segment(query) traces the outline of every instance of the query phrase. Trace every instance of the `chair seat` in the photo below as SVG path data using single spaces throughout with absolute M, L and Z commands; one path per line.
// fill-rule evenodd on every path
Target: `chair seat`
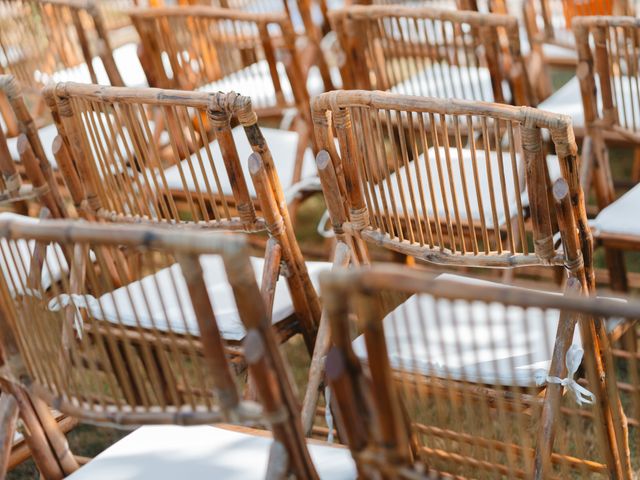
M 466 221 L 470 218 L 475 222 L 479 222 L 483 212 L 487 228 L 491 228 L 495 225 L 491 209 L 490 191 L 484 151 L 477 150 L 476 154 L 480 191 L 477 193 L 473 176 L 473 158 L 470 150 L 462 149 L 463 166 L 466 182 L 463 184 L 457 148 L 450 148 L 451 170 L 459 213 L 462 221 Z M 420 178 L 417 174 L 418 169 L 413 161 L 409 162 L 408 167 L 402 167 L 389 176 L 396 210 L 400 215 L 405 211 L 400 190 L 404 193 L 404 203 L 409 214 L 413 214 L 415 208 L 411 203 L 411 191 L 416 202 L 415 207 L 424 219 L 425 206 L 430 219 L 434 220 L 434 207 L 431 201 L 431 193 L 423 154 L 419 158 Z M 514 174 L 511 168 L 511 160 L 509 152 L 503 152 L 503 162 L 505 166 L 505 179 L 507 198 L 502 198 L 501 180 L 498 168 L 498 154 L 492 151 L 490 156 L 493 167 L 491 171 L 498 226 L 505 225 L 507 214 L 511 217 L 516 215 L 516 199 L 517 191 L 514 185 Z M 439 147 L 439 163 L 444 183 L 444 196 L 438 180 L 438 160 L 435 147 L 428 150 L 428 163 L 432 178 L 433 189 L 438 215 L 441 221 L 446 219 L 445 204 L 448 208 L 450 217 L 454 219 L 454 205 L 447 166 L 446 149 Z M 552 181 L 561 175 L 556 155 L 548 155 L 547 162 L 550 176 Z M 523 171 L 519 169 L 518 176 L 523 208 L 528 206 L 528 197 L 525 191 Z M 469 198 L 470 209 L 467 213 L 464 201 L 465 183 Z M 389 185 L 384 181 L 382 189 L 389 205 Z M 381 189 L 378 185 L 374 190 L 378 198 L 381 198 Z M 423 195 L 420 194 L 418 177 L 421 181 Z M 520 163 L 518 154 L 516 156 L 516 165 Z M 420 201 L 424 198 L 425 205 Z
M 113 322 L 119 321 L 129 327 L 156 328 L 182 334 L 199 335 L 199 329 L 186 284 L 179 264 L 174 264 L 136 281 L 96 298 L 89 295 L 74 296 L 73 301 L 78 308 L 88 308 L 93 318 Z M 207 288 L 213 307 L 219 329 L 223 338 L 232 341 L 242 340 L 246 332 L 238 313 L 231 287 L 228 283 L 222 260 L 218 255 L 201 256 L 201 263 Z M 295 312 L 288 287 L 284 280 L 280 280 L 277 284 L 273 302 L 272 321 L 274 325 L 286 319 Z M 330 270 L 331 264 L 327 262 L 306 262 L 314 288 L 318 289 L 318 276 L 322 270 Z M 258 283 L 260 283 L 264 266 L 264 259 L 252 256 L 251 261 Z M 57 298 L 50 303 L 50 308 L 56 309 Z
M 207 182 L 213 192 L 220 192 L 226 195 L 232 195 L 231 184 L 227 176 L 222 155 L 215 139 L 210 145 L 214 166 L 221 186 L 218 190 L 213 167 L 208 158 L 205 148 L 201 149 L 199 155 L 203 162 L 205 168 L 202 168 L 197 155 L 193 154 L 190 159 L 168 168 L 164 172 L 167 184 L 168 190 L 184 190 L 195 191 L 197 185 L 201 192 L 207 192 Z M 275 167 L 283 187 L 285 191 L 293 185 L 293 176 L 296 159 L 296 150 L 299 138 L 298 133 L 270 128 L 260 128 L 271 151 Z M 242 126 L 236 126 L 232 132 L 249 191 L 251 196 L 255 197 L 256 193 L 249 171 L 248 160 L 252 150 Z M 317 176 L 313 152 L 307 147 L 303 159 L 302 178 L 313 177 Z M 190 162 L 194 167 L 193 174 L 189 167 Z M 184 182 L 180 174 L 181 170 L 184 175 Z
M 208 426 L 181 427 L 175 426 L 146 426 L 136 430 L 111 446 L 67 478 L 71 480 L 173 480 L 182 478 L 192 480 L 261 480 L 265 478 L 269 452 L 272 441 L 271 437 Z M 356 468 L 348 449 L 309 442 L 310 454 L 321 478 L 329 480 L 349 480 L 357 478 Z
M 269 65 L 265 59 L 248 66 L 221 79 L 201 87 L 197 91 L 216 92 L 220 91 L 227 92 L 232 91 L 251 97 L 254 108 L 265 108 L 279 105 L 270 72 Z M 280 81 L 283 99 L 288 105 L 295 106 L 295 101 L 292 88 L 287 75 L 285 65 L 281 62 L 277 62 L 277 69 Z M 312 66 L 309 70 L 306 85 L 310 96 L 319 94 L 325 91 L 320 72 L 316 66 Z M 341 85 L 339 69 L 332 67 L 330 73 L 335 84 Z
M 385 337 L 392 368 L 405 371 L 417 372 L 425 375 L 489 385 L 518 386 L 535 386 L 535 371 L 549 369 L 560 314 L 559 310 L 529 310 L 525 321 L 524 312 L 521 307 L 506 307 L 500 304 L 491 304 L 487 310 L 485 303 L 450 302 L 436 301 L 431 295 L 422 294 L 412 296 L 384 318 Z M 490 281 L 450 274 L 442 274 L 436 278 L 478 285 L 496 285 Z M 366 358 L 366 350 L 363 335 L 353 341 L 354 351 L 359 358 Z M 619 324 L 619 319 L 611 319 L 606 326 L 609 332 Z M 572 343 L 580 345 L 580 337 L 577 328 Z M 419 338 L 409 336 L 409 332 L 426 332 Z M 514 289 L 527 290 L 521 287 L 507 286 Z
M 35 241 L 18 240 L 11 243 L 11 249 L 6 239 L 1 239 L 0 246 L 2 253 L 0 259 L 0 269 L 8 282 L 9 287 L 12 293 L 24 294 L 24 285 L 30 273 L 31 259 L 36 245 Z M 41 284 L 44 289 L 48 288 L 55 282 L 61 279 L 62 273 L 68 271 L 68 266 L 63 253 L 59 247 L 47 246 L 46 255 L 42 268 Z M 38 223 L 39 219 L 8 212 L 1 212 L 0 220 L 12 220 L 25 223 Z
M 493 101 L 494 97 L 490 71 L 483 67 L 471 69 L 467 67 L 443 64 L 435 64 L 427 67 L 423 70 L 411 76 L 402 82 L 392 87 L 389 91 L 396 93 L 414 95 L 434 96 L 441 98 L 461 98 L 471 100 Z M 505 92 L 508 92 L 508 84 L 504 83 Z
M 640 222 L 636 221 L 637 217 L 637 212 L 640 205 L 640 185 L 637 185 L 627 192 L 600 212 L 591 224 L 595 235 L 599 233 L 636 236 L 640 239 Z
M 575 76 L 539 105 L 539 109 L 571 116 L 573 128 L 585 128 L 585 120 L 580 87 L 579 79 Z M 636 130 L 640 128 L 640 109 L 637 105 L 632 107 L 630 103 L 639 99 L 634 77 L 621 76 L 614 81 L 615 104 L 619 105 L 618 112 L 618 118 L 621 125 L 628 125 L 632 130 L 635 121 Z M 602 99 L 598 83 L 598 77 L 596 76 L 598 110 L 602 112 Z

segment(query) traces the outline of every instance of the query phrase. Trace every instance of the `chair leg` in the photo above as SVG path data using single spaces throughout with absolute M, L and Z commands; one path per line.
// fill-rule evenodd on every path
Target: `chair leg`
M 617 291 L 624 292 L 628 291 L 628 283 L 624 258 L 622 250 L 605 247 L 605 258 L 609 272 L 610 279 L 609 279 L 612 290 Z
M 634 157 L 632 169 L 632 175 L 631 177 L 634 184 L 640 182 L 640 147 L 636 147 L 635 149 L 634 147 Z
M 265 476 L 266 480 L 283 480 L 287 477 L 288 467 L 288 454 L 286 448 L 281 442 L 274 440 L 270 448 L 267 471 Z
M 317 333 L 316 340 L 309 371 L 309 378 L 304 398 L 301 416 L 304 434 L 308 436 L 311 434 L 313 423 L 320 393 L 320 389 L 324 378 L 324 370 L 325 359 L 331 345 L 329 326 L 329 321 L 325 313 L 323 313 Z M 333 268 L 343 268 L 347 267 L 350 259 L 350 251 L 347 245 L 339 241 L 336 246 Z
M 4 479 L 6 476 L 13 443 L 14 436 L 16 428 L 19 411 L 17 402 L 12 395 L 2 392 L 0 395 L 0 433 L 2 436 L 0 442 L 0 479 Z

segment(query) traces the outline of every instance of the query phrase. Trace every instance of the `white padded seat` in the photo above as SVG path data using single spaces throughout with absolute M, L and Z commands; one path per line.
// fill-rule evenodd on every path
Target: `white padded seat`
M 640 185 L 636 185 L 618 199 L 603 209 L 591 223 L 593 229 L 595 234 L 601 233 L 623 235 L 636 236 L 640 239 L 640 221 L 638 221 L 638 208 L 640 208 Z
M 254 108 L 272 107 L 277 105 L 276 93 L 271 76 L 268 61 L 262 60 L 248 66 L 221 79 L 196 89 L 200 91 L 213 92 L 228 92 L 232 91 L 251 97 Z M 309 69 L 306 84 L 310 97 L 324 92 L 324 86 L 319 70 L 315 65 Z M 276 65 L 280 81 L 283 97 L 288 104 L 294 105 L 293 91 L 286 72 L 285 65 L 279 61 Z M 338 67 L 331 67 L 330 72 L 333 82 L 341 86 L 341 77 Z M 165 59 L 165 69 L 170 70 L 170 64 Z
M 494 98 L 490 73 L 488 69 L 483 67 L 477 69 L 461 66 L 442 64 L 434 64 L 415 74 L 390 89 L 393 93 L 434 96 L 440 98 L 459 98 L 475 100 L 493 101 Z M 505 96 L 509 96 L 508 85 L 505 81 Z
M 192 155 L 190 160 L 186 160 L 165 170 L 164 174 L 167 182 L 167 187 L 171 190 L 184 190 L 195 191 L 197 184 L 201 192 L 207 192 L 207 180 L 213 192 L 219 191 L 226 195 L 232 195 L 231 184 L 227 176 L 223 158 L 216 139 L 210 145 L 214 165 L 220 181 L 220 190 L 216 188 L 215 176 L 206 152 L 206 148 L 200 149 L 200 156 L 204 165 L 203 169 L 196 154 Z M 283 187 L 285 191 L 293 185 L 293 176 L 299 135 L 295 132 L 269 128 L 260 128 L 271 151 L 275 167 Z M 232 131 L 239 157 L 246 180 L 250 195 L 255 197 L 256 193 L 249 170 L 248 159 L 252 150 L 242 126 L 237 126 Z M 317 176 L 313 152 L 308 148 L 304 155 L 301 179 Z M 189 168 L 189 161 L 194 167 L 194 176 Z M 185 183 L 183 183 L 180 173 L 181 168 L 185 178 Z
M 495 225 L 491 210 L 490 191 L 484 151 L 477 150 L 476 155 L 480 188 L 479 196 L 482 200 L 482 211 L 480 207 L 473 177 L 473 159 L 470 150 L 462 149 L 466 188 L 469 195 L 470 211 L 468 216 L 464 202 L 465 183 L 463 184 L 457 148 L 449 148 L 455 195 L 458 201 L 458 208 L 462 222 L 468 220 L 469 216 L 476 222 L 480 221 L 480 212 L 484 214 L 486 225 L 489 229 Z M 414 210 L 411 200 L 410 191 L 416 200 L 416 208 L 421 214 L 423 211 L 416 165 L 412 160 L 409 164 L 409 174 L 404 166 L 389 176 L 397 213 L 403 213 L 404 209 L 397 179 L 399 176 L 401 188 L 404 193 L 405 202 L 409 214 L 413 214 Z M 503 201 L 497 153 L 492 151 L 490 156 L 493 167 L 491 171 L 498 225 L 503 225 L 506 220 L 505 202 Z M 435 148 L 431 147 L 428 151 L 428 163 L 432 174 L 434 194 L 439 218 L 446 219 L 445 204 L 438 179 L 438 161 Z M 503 162 L 505 166 L 506 201 L 511 216 L 516 215 L 516 198 L 517 192 L 514 186 L 514 176 L 511 166 L 510 152 L 503 152 Z M 445 148 L 440 147 L 439 152 L 441 169 L 445 186 L 446 205 L 452 218 L 454 213 Z M 423 154 L 419 158 L 419 166 L 423 193 L 429 218 L 434 219 L 427 173 Z M 546 160 L 552 181 L 561 175 L 556 155 L 549 155 Z M 519 168 L 518 175 L 522 205 L 528 207 L 528 197 L 525 190 L 525 180 L 522 168 Z M 389 205 L 389 187 L 385 180 L 382 189 Z M 374 189 L 378 198 L 382 199 L 380 185 Z M 519 155 L 516 155 L 516 164 L 520 163 Z M 426 218 L 424 214 L 420 216 Z
M 180 479 L 200 480 L 264 480 L 272 438 L 266 436 L 234 431 L 223 428 L 208 426 L 181 427 L 175 426 L 145 426 L 136 430 L 108 448 L 67 478 L 73 480 L 172 480 Z M 310 454 L 321 478 L 327 480 L 352 480 L 357 478 L 356 468 L 348 449 L 336 446 L 308 442 Z
M 52 144 L 55 138 L 58 134 L 55 124 L 50 124 L 38 129 L 38 134 L 47 159 L 54 170 L 58 169 L 57 163 L 52 151 Z M 18 137 L 6 138 L 8 148 L 12 158 L 16 161 L 19 161 L 20 156 L 18 150 Z
M 585 128 L 585 121 L 579 79 L 575 76 L 549 97 L 538 105 L 539 109 L 571 116 L 573 128 Z M 621 125 L 625 122 L 632 129 L 635 120 L 636 129 L 640 128 L 640 108 L 637 104 L 632 107 L 630 103 L 639 99 L 635 83 L 635 78 L 622 76 L 614 81 L 614 88 L 615 102 L 618 106 L 618 114 Z M 597 77 L 596 75 L 597 104 L 598 110 L 602 112 L 602 100 Z M 626 104 L 626 109 L 622 107 Z
M 549 370 L 560 314 L 559 310 L 549 309 L 545 314 L 539 309 L 529 309 L 525 323 L 523 308 L 493 303 L 487 308 L 485 303 L 452 302 L 436 301 L 431 295 L 423 294 L 412 296 L 383 319 L 387 348 L 392 368 L 426 375 L 490 385 L 519 386 L 534 386 L 536 370 Z M 451 274 L 441 274 L 436 280 L 453 280 L 471 285 L 498 285 L 490 281 Z M 362 334 L 353 341 L 353 348 L 357 356 L 366 360 L 367 354 Z M 608 319 L 607 329 L 610 333 L 619 323 L 620 319 Z M 574 344 L 581 345 L 579 332 L 576 328 L 573 339 Z M 505 286 L 512 289 L 529 290 L 521 287 Z M 422 331 L 426 334 L 415 336 Z
M 24 294 L 24 285 L 30 273 L 30 262 L 37 243 L 32 240 L 28 242 L 24 240 L 13 241 L 11 245 L 3 237 L 0 241 L 0 248 L 2 252 L 2 258 L 0 258 L 0 269 L 7 280 L 9 288 L 12 293 Z M 59 246 L 48 246 L 46 250 L 45 262 L 43 264 L 41 281 L 42 287 L 46 289 L 61 278 L 62 273 L 68 271 L 68 266 L 63 253 Z M 2 221 L 11 220 L 24 223 L 39 223 L 38 219 L 9 212 L 1 212 L 0 217 Z
M 186 284 L 179 264 L 174 264 L 142 279 L 104 294 L 98 298 L 87 295 L 74 297 L 74 302 L 77 308 L 88 308 L 95 319 L 114 322 L 119 320 L 125 325 L 134 327 L 166 329 L 169 325 L 174 332 L 198 335 L 199 329 Z M 221 334 L 224 339 L 238 341 L 243 339 L 246 332 L 238 313 L 233 293 L 227 279 L 222 259 L 215 255 L 201 256 L 201 263 L 207 288 Z M 274 325 L 295 313 L 288 287 L 284 280 L 280 279 L 277 283 L 273 304 L 272 321 Z M 332 268 L 329 262 L 306 262 L 314 288 L 318 291 L 318 277 L 320 272 Z M 251 261 L 258 283 L 261 283 L 264 259 L 252 257 Z M 57 299 L 53 299 L 49 307 L 57 310 Z

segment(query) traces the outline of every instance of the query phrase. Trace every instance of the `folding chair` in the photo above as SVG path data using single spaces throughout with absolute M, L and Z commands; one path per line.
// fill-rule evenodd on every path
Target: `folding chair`
M 444 274 L 438 278 L 392 264 L 322 274 L 322 291 L 331 325 L 332 348 L 326 363 L 338 425 L 352 451 L 361 477 L 418 478 L 630 478 L 621 465 L 624 460 L 610 455 L 609 438 L 597 404 L 601 399 L 596 364 L 601 361 L 575 327 L 584 327 L 591 318 L 597 321 L 632 322 L 640 317 L 640 303 L 582 297 L 580 281 L 570 278 L 564 295 L 503 286 L 480 280 Z
M 383 92 L 341 91 L 315 97 L 312 107 L 320 153 L 316 161 L 336 238 L 349 247 L 351 263 L 370 264 L 367 245 L 371 244 L 427 262 L 454 267 L 514 268 L 518 267 L 563 265 L 571 275 L 578 277 L 586 294 L 596 294 L 592 260 L 592 244 L 578 172 L 577 149 L 568 117 L 546 113 L 532 108 L 470 101 L 407 96 Z M 594 321 L 585 331 L 589 347 L 608 349 L 607 325 Z M 545 158 L 542 146 L 543 130 L 550 135 L 555 147 L 559 172 L 550 176 L 551 159 Z M 616 402 L 605 407 L 606 418 L 621 417 L 620 403 Z M 626 436 L 619 435 L 611 439 L 612 448 L 627 452 Z M 325 344 L 315 349 L 314 359 L 323 358 Z M 337 133 L 340 153 L 335 150 L 333 130 Z M 553 240 L 558 232 L 561 238 L 560 249 Z M 309 393 L 310 402 L 318 398 Z M 612 368 L 608 363 L 597 368 Z M 319 381 L 314 378 L 309 389 Z
M 513 17 L 488 13 L 419 7 L 386 5 L 382 6 L 356 6 L 331 12 L 330 16 L 344 52 L 343 77 L 348 87 L 383 90 L 411 95 L 462 98 L 525 105 L 535 105 L 536 101 L 527 73 L 527 68 L 520 52 L 517 20 Z
M 68 184 L 72 196 L 85 218 L 105 222 L 161 224 L 173 228 L 217 229 L 268 234 L 264 258 L 252 259 L 257 275 L 262 275 L 262 290 L 272 313 L 272 320 L 284 339 L 301 331 L 308 348 L 312 350 L 320 312 L 318 297 L 310 279 L 329 264 L 322 262 L 304 262 L 291 223 L 278 173 L 278 157 L 272 154 L 260 128 L 250 98 L 233 93 L 218 94 L 152 89 L 132 89 L 67 83 L 52 86 L 44 91 L 62 137 L 57 159 L 60 164 L 71 164 L 67 168 L 78 172 L 79 180 L 76 185 Z M 242 328 L 230 328 L 222 332 L 225 339 L 236 343 L 245 336 Z M 158 139 L 150 118 L 156 118 L 166 126 Z M 211 265 L 211 282 L 221 281 L 215 274 L 216 265 Z M 232 122 L 239 122 L 241 126 L 231 129 Z M 287 282 L 277 281 L 280 274 Z M 160 144 L 167 145 L 162 153 Z
M 5 366 L 0 377 L 3 388 L 16 399 L 37 464 L 45 478 L 124 478 L 175 478 L 175 472 L 193 478 L 260 478 L 267 470 L 273 478 L 319 478 L 300 429 L 297 402 L 288 380 L 288 374 L 256 282 L 246 242 L 240 237 L 127 225 L 101 225 L 82 222 L 50 221 L 37 224 L 0 220 L 1 262 L 4 274 L 0 278 Z M 159 425 L 139 429 L 80 469 L 61 432 L 49 421 L 47 405 L 54 405 L 62 412 L 86 422 L 130 428 L 143 425 Z M 248 331 L 242 346 L 261 404 L 243 399 L 223 347 L 221 321 L 226 311 L 224 306 L 236 305 L 240 321 Z M 117 288 L 101 273 L 116 250 L 134 250 L 144 270 L 157 281 Z M 324 478 L 355 478 L 353 463 L 347 450 L 325 446 L 310 447 Z M 210 290 L 205 265 L 214 258 L 226 280 L 226 289 Z M 266 426 L 272 431 L 273 442 L 256 433 L 209 426 L 223 423 Z M 36 242 L 28 270 L 22 266 L 19 252 L 25 242 Z M 69 272 L 57 282 L 46 281 L 54 270 Z M 144 320 L 151 310 L 156 312 L 154 323 Z M 119 272 L 128 269 L 127 263 L 117 263 Z M 125 312 L 134 311 L 133 324 Z M 11 436 L 12 427 L 2 433 Z M 167 459 L 158 456 L 170 451 Z
M 251 97 L 257 114 L 263 119 L 274 117 L 282 121 L 282 127 L 292 119 L 291 129 L 295 134 L 283 130 L 265 129 L 267 140 L 275 149 L 281 145 L 274 158 L 288 159 L 277 169 L 283 177 L 293 176 L 292 183 L 298 183 L 306 177 L 315 177 L 311 148 L 312 138 L 308 96 L 292 26 L 285 14 L 250 13 L 202 6 L 146 9 L 132 12 L 132 20 L 140 35 L 144 53 L 150 66 L 149 72 L 154 78 L 151 84 L 162 87 L 212 92 L 223 91 L 235 91 Z M 296 152 L 295 162 L 289 163 L 291 150 Z

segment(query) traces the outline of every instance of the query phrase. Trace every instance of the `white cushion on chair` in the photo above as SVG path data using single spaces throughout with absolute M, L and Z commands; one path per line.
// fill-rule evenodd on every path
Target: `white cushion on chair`
M 428 67 L 391 88 L 390 92 L 414 95 L 425 95 L 443 98 L 459 98 L 489 101 L 494 100 L 490 71 L 486 68 L 471 69 L 463 66 L 434 64 Z M 504 94 L 508 96 L 508 84 Z
M 404 166 L 389 176 L 397 213 L 404 212 L 401 195 L 397 185 L 397 177 L 399 176 L 409 214 L 414 211 L 411 204 L 410 193 L 413 189 L 417 210 L 422 212 L 421 198 L 414 161 L 410 161 L 409 176 Z M 495 225 L 491 212 L 490 192 L 484 151 L 476 150 L 476 162 L 478 169 L 481 196 L 486 225 L 489 229 Z M 462 149 L 466 180 L 466 189 L 469 195 L 470 215 L 474 221 L 479 222 L 481 212 L 477 198 L 473 173 L 473 160 L 470 150 Z M 456 148 L 450 148 L 451 167 L 460 216 L 463 221 L 468 219 L 464 198 L 464 186 L 458 159 L 458 152 Z M 492 151 L 490 155 L 492 166 L 492 180 L 498 225 L 503 225 L 506 220 L 506 212 L 503 203 L 497 152 Z M 516 207 L 516 193 L 509 151 L 503 153 L 505 169 L 505 181 L 509 213 L 512 217 L 517 214 Z M 445 208 L 438 179 L 437 161 L 434 147 L 428 149 L 428 161 L 432 174 L 433 192 L 436 199 L 439 218 L 445 220 Z M 444 147 L 440 147 L 440 162 L 450 216 L 455 221 L 451 191 Z M 434 220 L 427 173 L 423 154 L 418 157 L 425 202 L 430 219 Z M 557 157 L 549 155 L 547 161 L 550 176 L 552 180 L 560 176 Z M 523 208 L 528 206 L 528 197 L 525 191 L 525 179 L 523 171 L 518 169 Z M 382 189 L 387 199 L 387 204 L 390 205 L 388 184 L 384 180 Z M 380 186 L 375 186 L 377 197 L 381 198 Z M 516 164 L 520 164 L 520 157 L 516 154 Z
M 57 163 L 52 151 L 52 144 L 55 138 L 58 134 L 55 124 L 50 124 L 38 129 L 38 134 L 46 156 L 53 169 L 57 171 Z M 20 157 L 18 150 L 18 137 L 7 138 L 7 145 L 12 158 L 18 162 Z
M 284 190 L 292 186 L 297 147 L 299 136 L 296 132 L 267 128 L 260 128 L 271 151 L 274 164 Z M 167 181 L 167 185 L 170 190 L 186 190 L 195 191 L 196 181 L 202 193 L 207 192 L 205 178 L 209 181 L 212 191 L 217 192 L 214 173 L 209 162 L 205 147 L 199 151 L 204 165 L 204 173 L 196 154 L 192 155 L 190 159 L 182 161 L 180 165 L 185 176 L 186 189 L 180 175 L 180 167 L 175 165 L 165 170 L 164 174 Z M 256 195 L 248 166 L 248 159 L 252 150 L 242 126 L 237 126 L 232 131 L 233 136 L 251 197 Z M 215 139 L 210 145 L 214 165 L 220 179 L 221 191 L 226 195 L 232 195 L 232 190 L 226 172 L 222 155 Z M 317 176 L 313 152 L 308 147 L 305 152 L 303 161 L 302 178 Z M 189 169 L 189 162 L 193 164 L 196 180 Z
M 124 83 L 126 87 L 147 87 L 148 85 L 146 76 L 139 59 L 137 52 L 138 47 L 136 43 L 128 43 L 113 50 L 113 56 L 115 63 Z M 108 83 L 108 78 L 104 71 L 105 79 Z M 101 62 L 97 62 L 103 70 Z
M 640 205 L 640 185 L 637 185 L 609 205 L 600 212 L 591 224 L 594 229 L 596 234 L 599 232 L 610 234 L 614 234 L 638 236 L 640 241 L 640 223 L 637 216 Z
M 172 332 L 198 335 L 199 329 L 186 284 L 179 264 L 174 264 L 142 279 L 103 295 L 98 299 L 84 295 L 83 303 L 76 301 L 78 307 L 88 307 L 94 318 L 114 322 L 120 320 L 123 324 L 133 327 L 139 325 L 143 328 L 154 327 L 165 331 L 170 324 Z M 238 313 L 232 290 L 228 283 L 222 259 L 214 254 L 201 257 L 201 263 L 207 288 L 222 337 L 228 340 L 242 340 L 246 332 Z M 295 313 L 288 286 L 283 279 L 279 279 L 274 297 L 271 323 L 275 324 Z M 306 264 L 312 281 L 317 292 L 318 276 L 321 271 L 331 269 L 331 264 L 327 262 L 307 262 Z M 260 285 L 265 259 L 252 257 L 251 262 L 258 282 Z M 181 304 L 184 308 L 185 319 L 182 315 Z
M 179 479 L 200 480 L 264 480 L 272 438 L 210 426 L 181 427 L 175 426 L 146 426 L 136 430 L 105 450 L 84 466 L 67 478 L 71 480 L 174 480 Z M 330 480 L 349 480 L 357 478 L 355 464 L 348 449 L 308 442 L 310 453 L 321 479 Z
M 431 295 L 412 296 L 384 318 L 385 336 L 392 368 L 447 378 L 484 384 L 524 386 L 535 385 L 534 374 L 539 369 L 548 370 L 553 349 L 559 317 L 559 310 L 548 310 L 545 315 L 539 310 L 532 309 L 528 312 L 525 332 L 524 311 L 519 307 L 508 307 L 506 313 L 503 305 L 495 303 L 486 308 L 486 303 L 448 302 L 436 302 Z M 450 274 L 442 274 L 437 279 L 451 280 L 478 285 L 497 285 L 493 282 Z M 364 339 L 361 335 L 353 343 L 355 354 L 362 358 L 366 358 Z M 573 342 L 579 343 L 579 334 L 577 328 Z M 424 337 L 415 338 L 418 332 L 425 332 Z M 434 307 L 438 313 L 437 318 L 434 312 Z M 408 330 L 405 321 L 411 326 Z
M 574 128 L 585 128 L 585 120 L 579 80 L 575 76 L 544 101 L 538 105 L 539 109 L 571 116 Z M 640 128 L 640 106 L 630 104 L 633 100 L 637 101 L 639 97 L 636 87 L 635 78 L 622 76 L 614 80 L 613 92 L 615 97 L 615 102 L 618 106 L 618 116 L 621 122 L 625 120 L 632 129 L 634 120 L 636 128 Z M 597 75 L 596 77 L 597 102 L 598 110 L 602 112 L 602 99 Z M 622 106 L 626 104 L 626 111 Z

